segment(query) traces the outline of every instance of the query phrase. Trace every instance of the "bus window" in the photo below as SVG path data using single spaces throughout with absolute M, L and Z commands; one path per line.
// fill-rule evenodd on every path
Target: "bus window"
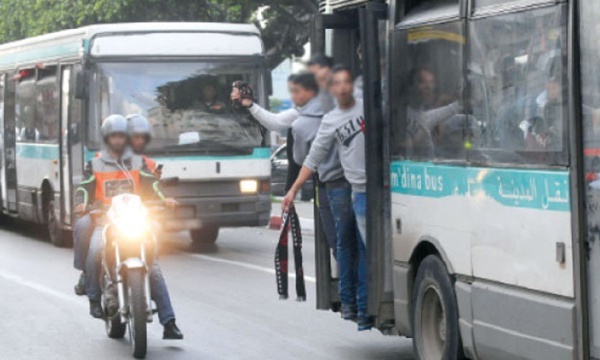
M 468 77 L 469 91 L 468 108 L 473 117 L 472 125 L 478 130 L 474 132 L 473 147 L 476 151 L 472 155 L 471 160 L 484 163 L 513 163 L 566 166 L 566 118 L 566 37 L 564 24 L 566 12 L 564 6 L 547 8 L 475 20 L 470 25 L 471 42 Z
M 463 111 L 462 51 L 465 40 L 462 35 L 460 22 L 422 27 L 397 32 L 394 40 L 398 44 L 393 67 L 394 84 L 392 104 L 392 126 L 393 138 L 391 146 L 392 156 L 402 156 L 419 160 L 448 159 L 466 161 L 464 142 L 469 117 Z
M 17 138 L 17 142 L 22 142 L 33 143 L 39 141 L 40 137 L 40 133 L 36 121 L 36 108 L 35 69 L 29 69 L 27 70 L 21 70 L 18 76 L 16 88 L 16 114 L 15 114 Z
M 500 6 L 504 7 L 508 6 L 517 7 L 531 6 L 533 2 L 530 0 L 476 0 L 474 1 L 476 12 L 480 9 L 487 7 L 496 7 Z M 556 0 L 538 0 L 534 2 L 538 5 L 540 3 L 547 3 L 552 4 L 556 3 Z
M 433 18 L 439 19 L 437 18 L 457 17 L 459 14 L 459 0 L 409 0 L 404 3 L 404 16 L 402 20 L 403 23 L 409 22 L 414 23 L 426 21 Z
M 153 140 L 148 152 L 187 153 L 193 152 L 214 153 L 249 154 L 262 144 L 262 134 L 260 126 L 245 113 L 234 111 L 230 105 L 229 95 L 233 81 L 244 80 L 256 88 L 260 80 L 260 73 L 257 67 L 250 65 L 212 64 L 208 63 L 182 63 L 175 67 L 168 63 L 158 63 L 146 64 L 142 67 L 132 63 L 107 63 L 98 65 L 96 70 L 98 89 L 94 90 L 98 104 L 94 118 L 101 119 L 113 113 L 124 114 L 133 114 L 138 113 L 147 116 L 153 128 Z
M 46 143 L 58 143 L 60 125 L 59 120 L 59 90 L 57 80 L 57 67 L 53 66 L 42 69 L 38 69 L 38 80 L 36 84 L 36 128 L 39 132 L 39 141 Z

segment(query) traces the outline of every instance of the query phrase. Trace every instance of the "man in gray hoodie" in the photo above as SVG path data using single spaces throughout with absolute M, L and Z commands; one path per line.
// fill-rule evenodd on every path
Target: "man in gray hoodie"
M 305 181 L 309 179 L 336 143 L 339 148 L 339 155 L 345 176 L 352 187 L 353 205 L 357 226 L 356 237 L 339 238 L 338 255 L 338 260 L 340 268 L 340 295 L 342 299 L 342 313 L 348 312 L 352 306 L 356 306 L 358 311 L 358 325 L 359 331 L 371 329 L 373 324 L 373 319 L 367 315 L 367 292 L 368 269 L 366 248 L 367 244 L 366 233 L 366 182 L 365 145 L 365 121 L 362 101 L 354 99 L 354 82 L 351 70 L 347 66 L 337 65 L 333 70 L 332 92 L 336 98 L 338 106 L 331 112 L 324 117 L 317 136 L 307 157 L 296 181 L 282 202 L 283 211 L 287 211 L 293 203 L 296 193 Z M 345 289 L 354 285 L 356 298 L 352 299 L 345 296 Z M 355 263 L 359 263 L 357 273 L 353 272 Z
M 292 75 L 289 79 L 289 86 L 292 100 L 297 107 L 277 114 L 272 113 L 249 100 L 243 100 L 241 105 L 246 106 L 253 117 L 269 130 L 280 132 L 291 128 L 294 141 L 292 147 L 292 157 L 288 171 L 293 171 L 292 162 L 301 165 L 306 157 L 319 128 L 324 113 L 322 97 L 317 94 L 327 90 L 319 89 L 313 73 L 302 73 L 297 75 Z M 337 239 L 335 221 L 330 208 L 328 198 L 323 186 L 320 185 L 317 200 L 321 220 L 328 243 L 335 253 L 337 249 Z M 332 152 L 318 168 L 319 182 L 323 184 L 336 184 L 345 182 L 342 166 L 336 152 Z M 239 91 L 234 89 L 231 95 L 232 100 L 239 100 Z M 285 191 L 288 191 L 297 176 L 297 172 L 291 175 L 291 180 Z

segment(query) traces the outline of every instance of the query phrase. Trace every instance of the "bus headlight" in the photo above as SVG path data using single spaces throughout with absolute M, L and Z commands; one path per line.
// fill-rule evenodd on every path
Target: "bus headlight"
M 257 193 L 258 191 L 258 182 L 255 180 L 241 180 L 240 183 L 240 190 L 242 194 L 246 194 Z

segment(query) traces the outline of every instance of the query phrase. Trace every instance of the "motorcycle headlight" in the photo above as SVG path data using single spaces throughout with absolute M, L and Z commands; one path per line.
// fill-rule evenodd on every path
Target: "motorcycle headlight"
M 130 214 L 119 218 L 114 221 L 114 224 L 119 234 L 128 239 L 135 239 L 140 237 L 147 233 L 148 225 L 145 219 L 137 214 Z
M 142 206 L 141 198 L 134 195 L 126 194 L 114 197 L 108 215 L 112 223 L 120 235 L 128 239 L 135 239 L 145 235 L 148 229 L 147 212 L 146 208 Z

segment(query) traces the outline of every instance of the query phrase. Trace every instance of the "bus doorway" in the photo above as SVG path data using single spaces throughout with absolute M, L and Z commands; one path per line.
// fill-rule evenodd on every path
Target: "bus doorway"
M 382 70 L 385 68 L 387 33 L 387 5 L 380 2 L 367 2 L 361 5 L 354 1 L 350 7 L 339 6 L 334 9 L 333 13 L 320 15 L 315 18 L 312 43 L 314 53 L 324 53 L 332 56 L 335 63 L 342 63 L 353 68 L 356 80 L 355 96 L 362 97 L 366 120 L 366 157 L 374 160 L 367 163 L 367 246 L 369 269 L 369 314 L 375 317 L 377 327 L 383 331 L 393 328 L 393 295 L 391 269 L 391 241 L 389 221 L 389 175 L 385 167 L 387 153 L 383 135 L 386 130 L 383 114 L 387 103 L 383 96 L 386 76 Z M 317 307 L 322 310 L 335 309 L 338 297 L 335 264 L 323 233 L 317 230 L 316 248 L 317 284 Z M 316 227 L 319 230 L 319 218 L 315 215 Z
M 3 136 L 2 169 L 0 182 L 2 183 L 2 198 L 4 211 L 11 213 L 17 213 L 17 184 L 16 161 L 16 131 L 14 119 L 15 90 L 15 85 L 14 81 L 8 80 L 6 75 L 0 76 L 0 92 L 2 95 L 2 105 L 0 109 L 1 114 L 0 119 L 0 129 L 2 129 Z

